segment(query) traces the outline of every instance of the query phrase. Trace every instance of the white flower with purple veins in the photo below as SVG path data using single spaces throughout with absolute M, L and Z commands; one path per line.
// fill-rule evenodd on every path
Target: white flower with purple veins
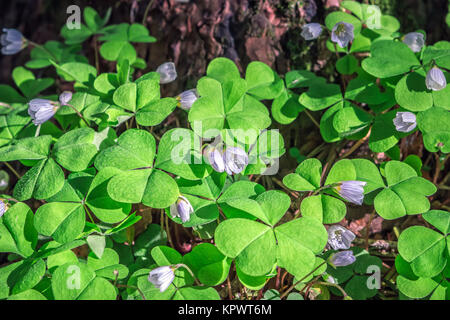
M 318 23 L 311 23 L 304 25 L 302 29 L 301 36 L 306 40 L 313 40 L 319 37 L 322 31 L 322 26 Z
M 173 218 L 174 217 L 179 217 L 183 223 L 189 221 L 190 217 L 190 216 L 194 211 L 194 210 L 188 199 L 185 197 L 180 195 L 178 198 L 177 202 L 171 205 L 170 208 L 170 212 Z
M 336 252 L 329 257 L 328 262 L 334 267 L 338 267 L 347 266 L 355 262 L 356 258 L 351 250 L 347 250 L 347 251 Z
M 328 232 L 328 242 L 330 245 L 334 250 L 345 249 L 349 249 L 352 242 L 355 238 L 355 234 L 349 230 L 339 225 L 334 225 L 330 226 L 327 232 Z
M 393 120 L 393 122 L 395 126 L 397 131 L 406 133 L 411 131 L 414 130 L 417 124 L 416 121 L 416 117 L 414 113 L 408 112 L 398 112 L 397 111 L 396 116 Z
M 193 104 L 198 98 L 197 90 L 195 89 L 191 89 L 181 93 L 177 98 L 178 101 L 179 99 L 179 107 L 185 110 L 190 110 Z
M 0 201 L 0 217 L 2 217 L 7 210 L 7 207 L 5 203 L 1 200 Z
M 363 181 L 341 181 L 335 188 L 341 197 L 352 203 L 360 205 L 363 203 L 364 193 L 364 187 L 367 183 Z
M 225 150 L 224 157 L 225 167 L 225 171 L 230 175 L 234 174 L 238 174 L 244 170 L 248 163 L 248 156 L 246 152 L 240 148 L 238 147 L 230 147 Z
M 61 105 L 53 101 L 45 99 L 41 99 L 37 98 L 39 99 L 34 99 L 29 102 L 28 114 L 32 117 L 33 122 L 36 126 L 42 124 L 54 116 L 54 115 Z
M 59 102 L 64 106 L 68 104 L 72 98 L 72 92 L 68 91 L 63 91 L 59 97 Z
M 208 161 L 212 168 L 217 172 L 224 172 L 225 170 L 224 154 L 218 149 L 217 148 L 209 145 L 205 151 L 206 155 L 207 155 Z
M 331 40 L 336 43 L 342 48 L 346 47 L 347 46 L 349 42 L 353 41 L 354 37 L 354 27 L 352 24 L 344 22 L 339 22 L 333 27 L 332 31 Z
M 154 286 L 160 290 L 160 292 L 164 292 L 170 285 L 173 281 L 175 277 L 174 270 L 175 269 L 170 266 L 162 266 L 152 270 L 149 274 L 148 281 L 152 283 Z
M 411 32 L 411 33 L 406 34 L 403 39 L 403 43 L 404 43 L 414 52 L 420 52 L 425 43 L 424 36 L 422 33 L 415 32 Z
M 165 84 L 169 83 L 173 81 L 177 78 L 177 74 L 175 66 L 176 65 L 172 62 L 166 62 L 159 66 L 156 71 L 160 74 L 160 82 L 161 84 Z
M 429 70 L 426 76 L 426 86 L 429 90 L 438 91 L 443 89 L 446 87 L 447 83 L 444 73 L 437 67 L 435 66 Z
M 5 55 L 12 55 L 17 53 L 23 49 L 26 45 L 26 43 L 22 33 L 15 29 L 10 29 L 4 28 L 3 31 L 4 32 L 0 37 L 0 42 L 2 46 L 1 52 Z

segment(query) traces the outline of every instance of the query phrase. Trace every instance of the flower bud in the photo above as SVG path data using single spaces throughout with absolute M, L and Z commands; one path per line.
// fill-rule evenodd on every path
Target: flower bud
M 335 188 L 341 197 L 352 203 L 360 205 L 362 205 L 364 196 L 364 188 L 363 188 L 367 183 L 368 182 L 358 181 L 343 181 L 338 184 Z
M 417 125 L 416 121 L 416 117 L 414 113 L 408 112 L 398 112 L 397 111 L 396 116 L 393 120 L 393 122 L 395 126 L 397 131 L 402 132 L 409 132 L 415 129 L 416 125 Z
M 403 39 L 403 43 L 404 43 L 414 52 L 420 52 L 425 43 L 423 34 L 418 32 L 413 32 L 406 34 Z
M 7 209 L 6 205 L 1 199 L 0 202 L 0 217 L 2 217 L 6 211 Z
M 336 252 L 329 257 L 328 261 L 331 266 L 336 267 L 348 266 L 356 261 L 356 258 L 351 250 L 347 250 L 347 251 Z
M 447 83 L 444 73 L 437 67 L 435 66 L 429 70 L 426 76 L 426 86 L 429 90 L 438 91 L 443 89 L 446 87 Z
M 9 183 L 9 176 L 7 172 L 3 170 L 0 170 L 0 191 L 2 191 L 6 189 L 8 187 Z
M 177 78 L 177 74 L 175 66 L 176 65 L 172 62 L 166 62 L 159 66 L 156 71 L 160 74 L 160 84 L 165 84 L 169 83 L 173 81 Z
M 34 99 L 29 102 L 28 114 L 29 114 L 33 120 L 33 122 L 36 126 L 41 124 L 53 117 L 56 112 L 59 108 L 58 104 L 50 100 L 44 99 Z
M 0 37 L 0 42 L 2 46 L 1 52 L 5 55 L 12 55 L 17 53 L 23 49 L 26 45 L 26 41 L 21 32 L 15 29 L 10 29 L 4 28 L 3 31 L 4 32 Z
M 181 93 L 177 98 L 179 101 L 179 107 L 185 110 L 189 110 L 192 106 L 193 104 L 198 98 L 197 90 L 195 89 L 190 89 L 192 90 L 188 90 Z
M 322 31 L 322 26 L 318 23 L 310 23 L 305 25 L 304 25 L 302 29 L 301 36 L 306 40 L 311 40 L 315 39 L 319 37 Z
M 328 242 L 331 247 L 335 250 L 342 249 L 349 249 L 352 241 L 355 239 L 355 234 L 349 230 L 339 225 L 334 225 L 330 226 L 327 232 L 328 232 Z
M 333 27 L 332 31 L 331 40 L 336 43 L 342 48 L 346 47 L 347 46 L 349 42 L 353 41 L 354 37 L 354 27 L 352 24 L 344 22 L 339 22 Z
M 179 217 L 183 223 L 189 221 L 190 217 L 190 216 L 194 211 L 194 210 L 188 199 L 185 197 L 180 195 L 178 198 L 177 202 L 171 205 L 170 208 L 170 212 L 173 218 L 174 217 Z
M 244 170 L 248 163 L 248 156 L 246 152 L 240 148 L 238 147 L 230 147 L 225 150 L 224 157 L 225 167 L 225 171 L 230 175 L 234 174 L 238 174 Z
M 175 277 L 174 270 L 171 266 L 162 266 L 152 270 L 149 274 L 148 281 L 152 283 L 154 286 L 160 290 L 160 292 L 164 292 L 170 285 L 173 281 Z
M 63 106 L 68 104 L 72 98 L 72 92 L 68 91 L 63 91 L 59 97 L 59 101 Z

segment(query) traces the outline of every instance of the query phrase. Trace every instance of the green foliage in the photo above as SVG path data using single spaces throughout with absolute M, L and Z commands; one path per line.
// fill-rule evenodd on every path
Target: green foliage
M 402 298 L 449 300 L 449 212 L 438 210 L 446 181 L 439 178 L 450 150 L 450 85 L 440 90 L 427 86 L 427 74 L 432 67 L 439 67 L 449 83 L 450 47 L 448 40 L 425 45 L 416 53 L 405 43 L 397 18 L 383 14 L 377 6 L 342 0 L 341 9 L 328 14 L 324 20 L 323 45 L 337 56 L 335 68 L 326 78 L 306 70 L 291 70 L 281 75 L 263 62 L 251 61 L 243 71 L 240 65 L 222 56 L 208 62 L 205 75 L 196 81 L 194 95 L 163 96 L 163 73 L 147 70 L 147 65 L 134 46 L 156 42 L 144 25 L 123 23 L 108 26 L 111 8 L 101 15 L 90 7 L 84 7 L 81 29 L 61 28 L 63 42 L 49 41 L 44 44 L 24 43 L 33 47 L 26 65 L 13 68 L 11 85 L 0 84 L 0 159 L 8 168 L 0 172 L 0 191 L 8 193 L 0 196 L 0 253 L 6 253 L 8 262 L 0 267 L 0 299 L 21 300 L 126 300 L 218 300 L 236 288 L 245 286 L 245 294 L 267 300 L 331 299 L 337 297 L 357 299 L 386 298 L 376 283 L 398 288 Z M 345 247 L 356 256 L 354 263 L 340 267 L 333 266 L 328 259 L 339 250 L 332 250 L 326 225 L 347 223 L 358 202 L 355 198 L 365 198 L 361 212 L 372 212 L 389 221 L 421 213 L 424 222 L 401 231 L 395 265 L 398 277 L 388 279 L 381 258 L 357 246 L 358 240 Z M 298 137 L 282 135 L 308 120 L 324 143 L 311 152 L 291 142 Z M 329 35 L 339 21 L 354 25 L 354 37 L 346 48 L 337 47 Z M 404 153 L 410 149 L 409 143 L 421 135 L 425 149 L 417 152 L 431 157 L 424 164 L 419 156 Z M 167 270 L 171 281 L 163 291 L 154 279 L 154 271 Z M 416 119 L 407 131 L 398 125 L 400 111 Z M 287 149 L 298 165 L 295 171 L 280 160 Z M 45 99 L 39 109 L 44 115 L 30 112 L 33 98 Z M 62 84 L 73 91 L 68 101 L 59 101 Z M 89 40 L 98 50 L 88 57 L 85 42 Z M 362 145 L 365 159 L 350 156 Z M 52 113 L 37 127 L 36 119 Z M 103 73 L 105 64 L 114 67 Z M 432 206 L 428 197 L 434 195 Z

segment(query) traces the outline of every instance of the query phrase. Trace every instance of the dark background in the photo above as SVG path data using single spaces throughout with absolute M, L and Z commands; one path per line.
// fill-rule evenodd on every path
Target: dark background
M 311 21 L 322 23 L 327 13 L 337 9 L 338 0 L 191 0 L 187 4 L 173 0 L 97 0 L 93 1 L 81 0 L 0 0 L 0 27 L 17 28 L 29 39 L 41 44 L 48 40 L 63 40 L 58 33 L 68 17 L 66 9 L 69 5 L 78 4 L 82 9 L 86 6 L 92 6 L 103 16 L 109 6 L 113 9 L 109 24 L 125 22 L 142 22 L 146 6 L 151 3 L 150 10 L 145 22 L 151 34 L 158 39 L 157 43 L 138 45 L 138 54 L 147 61 L 149 70 L 153 70 L 161 63 L 167 61 L 175 61 L 180 76 L 179 80 L 168 89 L 175 92 L 195 82 L 204 73 L 207 63 L 215 57 L 226 56 L 240 63 L 244 69 L 248 61 L 257 60 L 265 62 L 281 73 L 297 68 L 313 69 L 328 75 L 333 73 L 335 58 L 324 46 L 322 42 L 306 42 L 300 37 L 301 25 Z M 383 13 L 394 15 L 401 21 L 401 32 L 405 33 L 421 29 L 426 31 L 428 44 L 445 39 L 450 39 L 450 30 L 445 23 L 448 4 L 448 0 L 377 0 L 369 2 L 379 5 Z M 0 83 L 11 83 L 10 74 L 14 66 L 20 65 L 28 60 L 29 48 L 19 54 L 12 56 L 0 56 Z M 84 43 L 84 54 L 92 59 L 93 43 Z M 102 65 L 102 71 L 106 72 L 115 65 Z

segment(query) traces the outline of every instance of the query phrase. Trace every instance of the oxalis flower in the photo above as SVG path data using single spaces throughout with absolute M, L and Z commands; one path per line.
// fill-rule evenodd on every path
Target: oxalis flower
M 29 102 L 28 114 L 32 117 L 33 122 L 36 126 L 42 124 L 54 116 L 60 106 L 57 102 L 45 99 L 41 99 L 37 98 L 39 99 L 34 99 Z
M 346 47 L 350 41 L 351 42 L 354 38 L 354 27 L 352 24 L 344 22 L 339 22 L 333 27 L 332 31 L 331 40 L 336 43 L 342 48 Z
M 194 210 L 192 206 L 187 198 L 181 195 L 178 198 L 177 202 L 171 205 L 170 208 L 170 212 L 173 218 L 174 217 L 179 217 L 183 223 L 189 221 L 190 217 Z
M 238 174 L 244 170 L 248 163 L 248 156 L 246 152 L 245 151 L 238 147 L 230 147 L 225 150 L 224 156 L 225 170 L 229 175 Z
M 318 23 L 310 23 L 305 25 L 304 25 L 302 29 L 301 36 L 306 40 L 311 40 L 315 39 L 319 37 L 322 31 L 322 26 Z
M 398 112 L 397 111 L 396 116 L 393 120 L 393 122 L 395 126 L 397 131 L 402 132 L 409 132 L 415 129 L 416 125 L 417 125 L 416 121 L 416 117 L 414 113 L 408 112 Z
M 328 232 L 328 242 L 330 245 L 334 250 L 345 249 L 349 249 L 352 241 L 355 239 L 355 234 L 349 230 L 339 225 L 333 225 L 329 227 Z
M 12 55 L 17 53 L 26 47 L 27 43 L 21 32 L 15 29 L 10 29 L 4 28 L 3 31 L 4 32 L 0 37 L 0 42 L 2 46 L 2 47 L 1 51 L 3 55 Z
M 338 267 L 347 266 L 355 262 L 356 258 L 351 250 L 349 250 L 345 251 L 337 252 L 331 255 L 328 259 L 328 263 L 333 267 Z
M 352 203 L 360 205 L 362 204 L 364 196 L 364 188 L 363 188 L 367 183 L 363 181 L 343 181 L 338 184 L 338 185 L 334 187 L 337 191 L 341 197 Z
M 189 110 L 192 106 L 193 104 L 198 98 L 197 90 L 195 89 L 191 89 L 181 93 L 181 94 L 177 96 L 178 104 L 179 107 L 185 110 Z
M 159 66 L 156 71 L 160 74 L 160 82 L 161 84 L 165 84 L 169 83 L 173 81 L 177 78 L 177 74 L 175 66 L 176 65 L 172 62 L 166 62 Z
M 68 91 L 63 91 L 59 97 L 59 101 L 62 106 L 64 106 L 68 104 L 72 98 L 72 92 Z
M 403 43 L 404 43 L 414 52 L 420 52 L 425 43 L 424 36 L 422 33 L 415 32 L 411 32 L 411 33 L 406 34 L 403 39 Z
M 225 165 L 223 152 L 217 148 L 212 146 L 208 146 L 205 150 L 205 154 L 207 157 L 209 163 L 213 169 L 217 172 L 224 172 L 225 170 Z
M 152 283 L 154 286 L 160 290 L 160 292 L 164 292 L 170 285 L 173 281 L 175 277 L 174 270 L 176 269 L 171 266 L 162 266 L 152 270 L 149 274 L 148 281 Z
M 438 91 L 443 89 L 446 87 L 447 83 L 446 79 L 444 74 L 438 67 L 434 66 L 428 72 L 426 76 L 426 86 L 429 90 Z

